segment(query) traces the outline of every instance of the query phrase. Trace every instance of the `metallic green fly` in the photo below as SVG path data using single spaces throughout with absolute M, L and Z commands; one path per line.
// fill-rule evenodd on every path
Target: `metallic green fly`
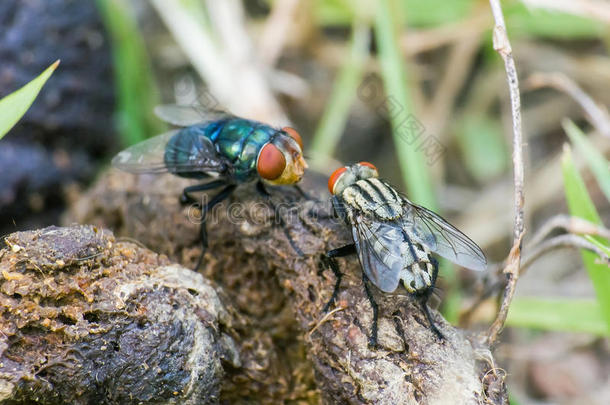
M 202 252 L 196 268 L 200 267 L 207 245 L 206 214 L 215 206 L 230 196 L 239 184 L 256 181 L 258 190 L 268 197 L 264 184 L 279 185 L 296 185 L 301 179 L 307 166 L 302 153 L 302 139 L 296 130 L 290 127 L 278 128 L 256 121 L 242 118 L 223 112 L 213 111 L 191 106 L 163 105 L 155 109 L 156 114 L 166 122 L 183 128 L 167 132 L 132 146 L 117 154 L 112 161 L 113 166 L 130 173 L 171 173 L 177 176 L 201 180 L 205 183 L 186 187 L 183 191 L 180 201 L 184 204 L 197 204 L 191 193 L 217 189 L 222 189 L 202 207 L 201 234 Z

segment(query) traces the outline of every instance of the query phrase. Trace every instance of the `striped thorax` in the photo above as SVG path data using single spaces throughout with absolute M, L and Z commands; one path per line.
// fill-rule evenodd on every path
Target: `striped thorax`
M 390 220 L 399 218 L 402 213 L 402 209 L 400 197 L 396 191 L 390 187 L 384 182 L 377 178 L 360 179 L 352 185 L 345 188 L 340 196 L 348 205 L 365 213 L 374 214 L 379 220 Z

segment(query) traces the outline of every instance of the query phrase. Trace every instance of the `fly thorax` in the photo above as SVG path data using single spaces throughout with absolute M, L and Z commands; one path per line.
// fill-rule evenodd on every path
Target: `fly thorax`
M 434 266 L 430 260 L 430 252 L 424 245 L 408 242 L 407 250 L 404 254 L 404 257 L 407 258 L 406 263 L 411 263 L 404 267 L 399 276 L 402 281 L 404 286 L 409 293 L 417 293 L 425 291 L 432 286 L 432 277 L 434 270 Z
M 373 215 L 378 218 L 384 220 L 391 220 L 396 219 L 402 215 L 402 206 L 399 195 L 390 187 L 375 177 L 359 180 L 344 190 L 342 194 L 343 200 L 356 209 L 361 211 L 366 214 Z

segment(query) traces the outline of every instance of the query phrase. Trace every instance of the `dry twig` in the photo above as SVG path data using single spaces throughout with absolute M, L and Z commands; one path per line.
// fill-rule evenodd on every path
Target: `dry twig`
M 552 250 L 563 247 L 569 247 L 590 250 L 599 256 L 606 264 L 610 264 L 610 257 L 601 249 L 581 236 L 572 234 L 567 234 L 561 235 L 549 239 L 532 248 L 529 254 L 523 258 L 521 269 L 523 271 L 542 255 Z
M 582 219 L 561 214 L 553 217 L 543 224 L 532 238 L 526 249 L 530 253 L 523 257 L 520 267 L 520 275 L 525 274 L 526 270 L 539 258 L 550 251 L 563 247 L 586 249 L 598 255 L 605 263 L 610 264 L 610 257 L 601 249 L 580 235 L 599 236 L 610 240 L 610 230 Z M 490 297 L 506 286 L 506 281 L 493 277 L 486 282 L 482 292 L 475 302 L 460 316 L 460 324 L 468 325 L 477 308 Z M 491 263 L 488 268 L 492 275 L 502 267 L 505 263 Z M 556 229 L 561 229 L 568 233 L 544 240 L 548 235 Z
M 522 143 L 522 135 L 520 103 L 520 98 L 517 73 L 510 43 L 507 34 L 503 15 L 499 0 L 490 0 L 492 11 L 496 24 L 494 28 L 493 37 L 494 48 L 504 60 L 508 82 L 512 108 L 513 128 L 513 158 L 514 208 L 514 222 L 513 245 L 509 254 L 504 271 L 508 279 L 501 306 L 496 319 L 490 327 L 486 340 L 489 345 L 493 344 L 503 327 L 508 313 L 508 309 L 513 297 L 519 275 L 521 252 L 521 244 L 524 233 L 524 173 Z
M 530 246 L 534 246 L 542 243 L 543 239 L 556 229 L 562 229 L 571 234 L 599 236 L 610 240 L 610 230 L 581 218 L 580 218 L 562 214 L 553 217 L 545 222 L 534 235 L 530 243 Z
M 576 101 L 582 108 L 593 126 L 604 136 L 610 137 L 610 117 L 607 112 L 586 93 L 570 78 L 562 73 L 557 72 L 553 73 L 536 73 L 531 75 L 526 82 L 528 86 L 532 88 L 551 87 L 566 93 Z

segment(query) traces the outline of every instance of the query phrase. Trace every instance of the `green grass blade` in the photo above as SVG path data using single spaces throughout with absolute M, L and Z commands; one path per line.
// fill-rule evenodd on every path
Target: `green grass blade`
M 439 26 L 439 25 L 456 21 L 465 18 L 476 4 L 476 0 L 429 0 L 425 2 L 418 0 L 400 0 L 399 4 L 401 12 L 405 9 L 408 14 L 407 21 L 410 26 L 417 27 Z M 333 26 L 350 24 L 349 23 L 353 18 L 355 11 L 362 7 L 362 3 L 352 0 L 314 0 L 315 21 L 320 24 Z
M 586 161 L 594 176 L 600 188 L 610 202 L 610 164 L 594 145 L 591 144 L 584 133 L 569 119 L 565 119 L 562 123 L 563 128 L 568 135 L 571 141 L 576 147 L 579 152 L 585 157 Z
M 339 73 L 334 85 L 330 98 L 315 134 L 309 155 L 311 156 L 310 163 L 313 168 L 321 169 L 327 166 L 329 158 L 333 155 L 345 127 L 349 114 L 350 108 L 357 94 L 357 88 L 361 80 L 364 65 L 368 56 L 369 34 L 369 26 L 355 24 L 352 31 L 352 36 L 350 40 L 350 53 Z
M 398 37 L 400 25 L 396 18 L 400 13 L 392 0 L 379 0 L 375 25 L 375 31 L 382 77 L 384 81 L 387 108 L 390 112 L 390 118 L 395 145 L 402 175 L 405 180 L 409 195 L 412 200 L 433 210 L 437 208 L 436 201 L 432 187 L 429 172 L 421 148 L 421 143 L 427 134 L 419 128 L 415 129 L 413 125 L 420 126 L 413 115 L 414 111 L 407 82 L 407 72 L 399 46 Z M 393 111 L 396 107 L 400 111 Z M 412 132 L 417 130 L 417 134 Z
M 601 21 L 572 14 L 559 12 L 554 10 L 547 10 L 540 8 L 528 7 L 522 2 L 512 1 L 507 3 L 504 9 L 507 26 L 512 38 L 517 37 L 538 37 L 560 39 L 579 39 L 598 38 L 602 36 L 607 32 L 607 28 Z
M 353 9 L 348 2 L 341 0 L 315 0 L 313 5 L 314 17 L 314 21 L 321 25 L 348 25 L 354 16 L 353 13 Z
M 164 130 L 164 126 L 155 118 L 153 111 L 155 105 L 159 104 L 159 94 L 152 73 L 149 60 L 143 39 L 136 24 L 128 10 L 129 4 L 118 0 L 97 0 L 98 8 L 108 31 L 112 39 L 112 46 L 114 74 L 118 100 L 117 115 L 119 119 L 119 130 L 123 144 L 130 145 L 139 142 Z
M 428 0 L 424 1 L 418 0 L 402 0 L 401 3 L 403 8 L 407 14 L 407 21 L 410 26 L 422 27 L 423 26 L 439 26 L 460 20 L 466 18 L 476 4 L 476 0 Z
M 0 99 L 0 140 L 17 123 L 30 107 L 39 93 L 41 89 L 59 64 L 60 60 L 57 60 L 37 77 L 16 91 Z
M 600 217 L 589 195 L 584 182 L 573 163 L 571 149 L 566 145 L 562 159 L 562 166 L 564 183 L 566 198 L 571 215 L 582 218 L 596 224 L 602 225 Z M 598 256 L 592 252 L 581 250 L 582 259 L 589 275 L 593 283 L 602 316 L 606 323 L 607 330 L 610 330 L 610 268 L 604 264 L 596 263 Z M 603 244 L 608 244 L 603 238 L 593 237 Z
M 547 298 L 519 298 L 514 299 L 510 307 L 506 323 L 509 326 L 548 330 L 574 332 L 583 332 L 606 337 L 610 334 L 602 314 L 599 302 L 593 300 L 581 299 Z

